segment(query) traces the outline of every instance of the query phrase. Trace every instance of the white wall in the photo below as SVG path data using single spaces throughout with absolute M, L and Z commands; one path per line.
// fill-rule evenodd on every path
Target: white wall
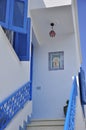
M 46 8 L 51 7 L 62 6 L 67 5 L 71 5 L 71 0 L 37 0 L 33 1 L 35 0 L 30 0 L 30 7 L 29 5 L 30 9 Z
M 38 118 L 44 119 L 47 118 L 62 118 L 64 117 L 63 110 L 63 106 L 66 105 L 66 100 L 69 99 L 72 82 L 72 76 L 76 74 L 77 72 L 76 73 L 77 68 L 76 63 L 75 42 L 74 34 L 70 34 L 66 36 L 65 36 L 64 40 L 63 37 L 60 41 L 54 42 L 54 38 L 52 39 L 52 43 L 48 43 L 34 46 L 34 51 L 33 74 L 33 112 L 32 117 L 37 119 Z M 55 52 L 58 51 L 64 51 L 64 70 L 49 71 L 48 68 L 48 52 Z M 33 40 L 35 45 L 36 40 L 34 38 Z
M 1 28 L 0 29 L 0 103 L 4 98 L 8 97 L 11 94 L 17 89 L 23 85 L 27 82 L 29 81 L 29 68 L 30 64 L 27 60 L 27 62 L 21 62 L 19 61 L 17 56 L 14 51 L 6 36 Z
M 11 45 L 8 40 L 2 29 L 0 27 L 0 62 L 1 60 L 0 65 L 0 102 L 1 102 L 7 97 L 11 94 L 17 89 L 26 83 L 30 80 L 30 62 L 27 61 L 21 62 L 19 60 Z M 30 102 L 27 102 L 27 104 L 25 104 L 24 108 L 17 114 L 6 128 L 6 130 L 19 130 L 19 125 L 23 126 L 23 121 L 26 120 L 27 116 L 30 115 L 31 115 L 32 111 L 32 101 L 28 101 Z
M 13 119 L 10 123 L 5 129 L 6 130 L 19 130 L 19 126 L 23 127 L 24 120 L 25 121 L 27 121 L 27 116 L 29 115 L 30 116 L 32 112 L 32 101 L 31 101 L 27 103 L 23 109 L 21 109 L 21 110 Z
M 82 56 L 81 51 L 80 38 L 79 30 L 78 17 L 78 13 L 77 2 L 79 1 L 75 0 L 72 0 L 72 11 L 73 17 L 74 29 L 75 35 L 76 45 L 76 49 L 77 61 L 78 71 L 80 67 L 82 62 Z

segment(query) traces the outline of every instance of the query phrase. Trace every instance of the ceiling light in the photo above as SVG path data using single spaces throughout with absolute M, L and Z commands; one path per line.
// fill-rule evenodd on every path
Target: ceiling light
M 53 37 L 51 38 L 55 37 L 56 34 L 53 28 L 54 27 L 54 23 L 50 23 L 51 29 L 51 31 L 49 33 L 50 37 Z

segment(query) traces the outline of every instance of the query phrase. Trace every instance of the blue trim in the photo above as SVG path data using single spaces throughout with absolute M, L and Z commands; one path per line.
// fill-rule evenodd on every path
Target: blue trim
M 6 17 L 5 22 L 1 21 L 0 20 L 0 25 L 6 28 L 16 32 L 25 33 L 27 32 L 27 19 L 28 5 L 28 0 L 19 0 L 21 3 L 21 1 L 24 2 L 24 23 L 22 27 L 16 26 L 13 25 L 13 19 L 14 13 L 13 15 L 14 11 L 14 4 L 15 0 L 7 0 L 6 13 Z
M 12 16 L 14 7 L 13 4 L 13 0 L 10 0 L 10 5 L 9 18 L 9 24 L 8 22 L 9 29 L 11 29 L 10 26 L 12 20 Z
M 30 44 L 30 38 L 31 24 L 31 20 L 29 17 L 27 20 L 27 33 L 26 34 L 20 33 L 14 33 L 14 46 L 13 44 L 14 49 L 20 60 L 21 61 L 29 61 L 30 59 L 30 46 L 31 42 Z M 22 52 L 19 51 L 20 49 L 21 51 Z
M 18 37 L 17 33 L 14 33 L 14 38 L 15 42 L 14 40 L 14 46 L 13 44 L 14 49 L 18 55 Z
M 30 40 L 31 28 L 31 18 L 28 18 L 27 21 L 27 59 L 30 60 L 30 44 L 31 44 Z
M 6 28 L 8 28 L 8 26 L 9 14 L 10 2 L 10 0 L 7 0 L 6 13 L 6 15 L 5 22 L 0 21 L 0 25 Z
M 30 81 L 32 81 L 33 73 L 33 44 L 31 44 L 31 52 L 30 65 Z
M 83 69 L 82 68 L 81 66 L 80 68 L 80 72 L 78 74 L 79 80 L 80 94 L 80 99 L 82 107 L 83 115 L 85 118 L 85 114 L 84 105 L 86 105 L 86 88 L 85 77 L 85 73 Z
M 82 105 L 86 105 L 86 88 L 85 77 L 85 73 L 83 69 L 81 68 L 80 67 L 80 71 L 78 75 L 79 77 L 80 91 L 81 103 Z
M 23 1 L 24 3 L 24 23 L 23 27 L 14 26 L 13 23 L 13 19 L 14 5 L 14 1 L 16 0 L 11 0 L 11 7 L 10 16 L 9 29 L 17 32 L 26 33 L 27 27 L 27 18 L 28 4 L 28 0 L 20 0 L 18 1 Z
M 27 22 L 28 18 L 27 20 L 28 10 L 28 0 L 25 0 L 25 4 L 24 15 L 24 32 L 28 31 L 27 30 Z
M 30 88 L 30 100 L 32 100 L 32 87 L 33 75 L 33 44 L 31 44 L 31 51 L 30 64 L 30 79 L 31 83 Z

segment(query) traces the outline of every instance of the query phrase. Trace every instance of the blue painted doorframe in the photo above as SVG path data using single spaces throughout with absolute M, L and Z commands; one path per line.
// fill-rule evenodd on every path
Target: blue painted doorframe
M 33 44 L 31 44 L 31 51 L 30 64 L 30 79 L 31 83 L 30 92 L 31 95 L 30 100 L 32 100 L 32 88 L 33 76 Z

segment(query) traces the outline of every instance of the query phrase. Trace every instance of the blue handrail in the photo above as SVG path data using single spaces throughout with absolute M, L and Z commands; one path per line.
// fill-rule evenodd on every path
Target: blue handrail
M 30 92 L 31 87 L 30 89 L 31 86 L 29 85 L 32 83 L 29 82 L 27 83 L 20 88 L 12 94 L 2 102 L 0 104 L 0 130 L 3 130 L 9 123 L 13 118 L 24 106 L 27 101 L 30 100 L 30 95 L 31 97 Z
M 76 107 L 76 103 L 77 89 L 77 84 L 76 77 L 75 77 L 72 85 L 72 89 L 69 102 L 68 108 L 67 112 L 66 119 L 64 127 L 64 130 L 74 130 L 75 126 L 75 119 Z

